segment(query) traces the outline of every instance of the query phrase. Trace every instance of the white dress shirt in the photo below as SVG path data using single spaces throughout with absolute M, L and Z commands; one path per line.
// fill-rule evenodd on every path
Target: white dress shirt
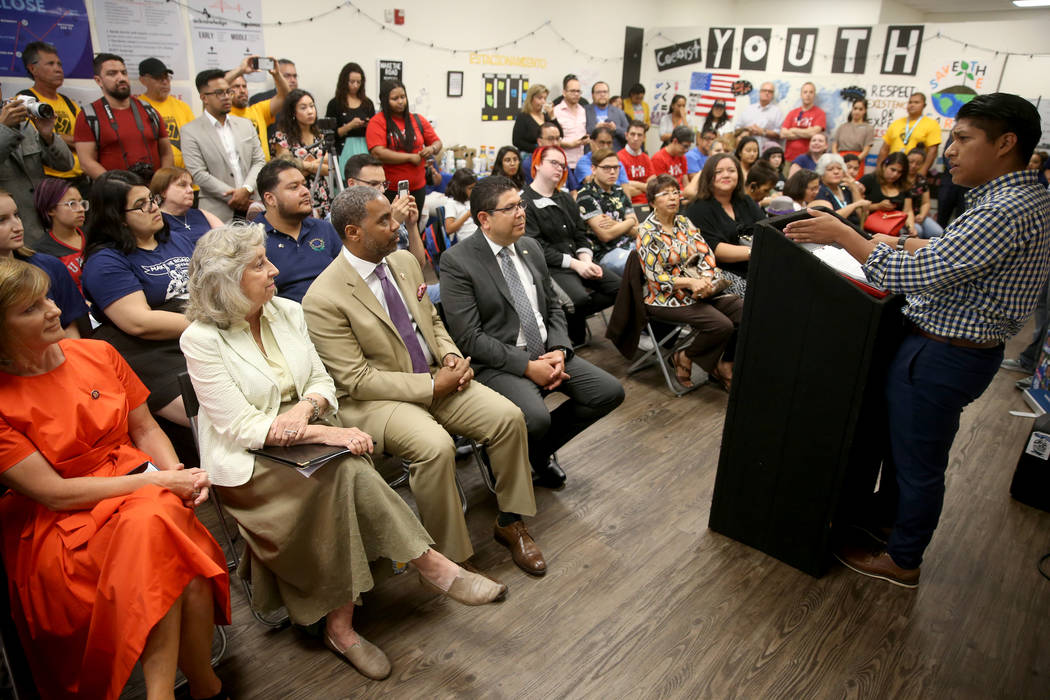
M 506 249 L 516 270 L 536 319 L 543 342 L 546 343 L 548 335 L 544 320 L 538 306 L 538 297 L 532 274 L 521 259 L 513 245 L 504 247 L 494 242 L 486 236 L 485 238 L 502 272 L 502 267 L 499 257 L 500 250 Z M 515 346 L 525 349 L 527 346 L 523 330 L 519 325 L 519 331 Z
M 215 129 L 223 146 L 228 161 L 235 178 L 234 187 L 242 187 L 244 184 L 244 173 L 236 147 L 236 139 L 228 118 L 224 122 L 220 124 L 218 120 L 205 109 L 204 113 L 207 118 Z

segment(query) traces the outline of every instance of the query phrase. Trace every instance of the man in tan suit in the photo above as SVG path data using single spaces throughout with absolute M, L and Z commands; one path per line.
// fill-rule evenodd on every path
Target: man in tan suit
M 464 562 L 473 552 L 455 483 L 455 448 L 450 431 L 485 443 L 495 477 L 499 513 L 494 533 L 497 540 L 509 548 L 516 564 L 529 574 L 544 575 L 547 565 L 521 519 L 536 513 L 527 448 L 527 431 L 522 413 L 513 403 L 485 386 L 472 382 L 473 370 L 449 336 L 428 296 L 419 264 L 409 251 L 397 251 L 398 227 L 385 196 L 369 187 L 357 186 L 346 189 L 332 203 L 332 223 L 345 243 L 340 255 L 313 282 L 302 301 L 311 338 L 338 389 L 342 424 L 357 427 L 373 436 L 377 452 L 385 451 L 410 461 L 410 482 L 424 524 L 435 540 L 437 549 L 454 561 Z

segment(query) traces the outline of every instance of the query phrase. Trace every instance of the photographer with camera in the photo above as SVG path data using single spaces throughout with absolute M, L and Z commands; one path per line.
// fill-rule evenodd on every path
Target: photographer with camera
M 68 171 L 73 167 L 74 161 L 72 153 L 61 137 L 56 138 L 54 130 L 55 114 L 49 105 L 40 102 L 31 97 L 22 95 L 5 102 L 0 91 L 0 188 L 10 194 L 23 218 L 24 236 L 28 244 L 32 245 L 46 236 L 46 231 L 36 212 L 32 191 L 44 179 L 44 165 L 58 171 Z
M 151 106 L 131 97 L 131 87 L 125 62 L 119 55 L 101 52 L 94 57 L 94 80 L 102 90 L 103 96 L 83 109 L 77 118 L 74 134 L 77 155 L 85 172 L 94 179 L 111 170 L 129 170 L 148 183 L 156 169 L 173 165 L 174 157 L 166 126 L 157 112 Z

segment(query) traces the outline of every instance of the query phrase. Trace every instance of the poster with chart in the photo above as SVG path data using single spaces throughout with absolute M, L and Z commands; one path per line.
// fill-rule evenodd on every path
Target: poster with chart
M 61 3 L 29 2 L 0 2 L 0 76 L 25 77 L 26 73 L 21 58 L 22 51 L 30 42 L 43 41 L 53 44 L 58 50 L 67 78 L 89 78 L 93 75 L 92 66 L 93 50 L 88 17 L 84 0 L 65 0 Z
M 259 24 L 262 20 L 261 0 L 238 0 L 231 2 L 224 0 L 190 0 L 189 9 L 191 43 L 197 70 L 216 69 L 229 70 L 239 65 L 246 55 L 266 55 L 262 29 Z M 260 71 L 246 76 L 248 82 L 270 82 L 270 77 L 266 72 Z
M 177 4 L 163 0 L 97 0 L 94 4 L 96 27 L 101 51 L 113 53 L 124 58 L 133 85 L 138 75 L 138 65 L 143 59 L 151 57 L 158 58 L 174 72 L 173 80 L 192 80 L 193 76 L 189 75 L 188 52 L 181 7 Z
M 483 74 L 483 102 L 481 118 L 484 121 L 506 121 L 515 119 L 516 115 L 521 111 L 525 94 L 529 87 L 529 79 L 523 75 L 495 74 Z

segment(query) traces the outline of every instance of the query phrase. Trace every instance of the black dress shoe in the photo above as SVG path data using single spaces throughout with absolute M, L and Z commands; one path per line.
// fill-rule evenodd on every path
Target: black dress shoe
M 533 485 L 556 490 L 562 488 L 566 480 L 566 475 L 557 460 L 556 456 L 552 455 L 549 459 L 547 465 L 540 469 L 533 468 Z

